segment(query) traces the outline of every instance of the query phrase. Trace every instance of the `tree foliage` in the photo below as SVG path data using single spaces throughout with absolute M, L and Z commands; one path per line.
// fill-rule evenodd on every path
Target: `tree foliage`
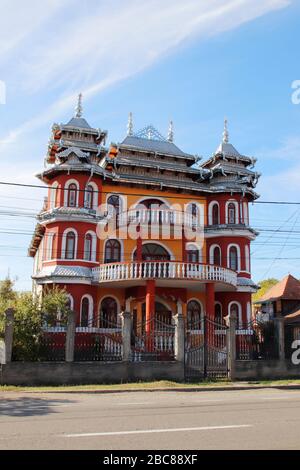
M 42 298 L 38 298 L 30 292 L 25 292 L 19 293 L 14 290 L 14 283 L 10 279 L 6 279 L 0 282 L 0 330 L 4 331 L 5 312 L 7 308 L 13 308 L 14 312 L 13 358 L 19 360 L 35 360 L 38 358 L 42 335 L 43 335 L 43 327 L 46 325 L 54 326 L 58 321 L 60 325 L 66 324 L 69 311 L 67 294 L 65 290 L 55 287 L 44 291 Z
M 254 294 L 253 295 L 252 299 L 254 303 L 255 302 L 258 301 L 269 289 L 279 282 L 278 279 L 273 278 L 270 278 L 260 281 L 258 285 L 259 285 L 260 289 Z

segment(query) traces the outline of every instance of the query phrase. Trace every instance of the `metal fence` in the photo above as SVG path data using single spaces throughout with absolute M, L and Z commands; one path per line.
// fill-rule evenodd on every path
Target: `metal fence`
M 279 355 L 278 340 L 276 327 L 274 321 L 266 322 L 261 322 L 254 320 L 248 323 L 239 323 L 239 324 L 236 330 L 236 356 L 237 360 L 245 360 L 278 359 Z
M 157 319 L 152 319 L 145 322 L 141 322 L 136 325 L 136 330 L 132 333 L 131 348 L 131 359 L 133 362 L 154 361 L 165 361 L 174 360 L 174 342 L 175 328 L 173 325 L 165 323 Z
M 96 326 L 100 324 L 97 318 L 87 323 L 89 325 L 85 327 L 77 327 L 75 335 L 74 361 L 78 362 L 91 361 L 122 361 L 123 347 L 122 330 L 116 319 L 113 323 L 106 318 L 105 321 L 105 328 Z

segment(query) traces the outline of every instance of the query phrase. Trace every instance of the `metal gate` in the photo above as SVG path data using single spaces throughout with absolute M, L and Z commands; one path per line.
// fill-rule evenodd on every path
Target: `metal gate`
M 198 324 L 189 325 L 189 328 L 186 328 L 185 339 L 185 380 L 199 380 L 207 378 L 226 378 L 228 374 L 227 334 L 228 327 L 222 322 L 216 322 L 206 317 L 200 320 Z

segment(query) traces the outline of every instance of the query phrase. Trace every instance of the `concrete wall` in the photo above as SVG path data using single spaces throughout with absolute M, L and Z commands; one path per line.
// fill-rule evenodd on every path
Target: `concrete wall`
M 260 360 L 256 361 L 250 360 L 252 361 L 236 361 L 235 378 L 236 380 L 251 379 L 253 380 L 268 379 L 300 378 L 300 365 L 293 365 L 291 361 L 289 360 L 280 361 L 276 360 L 272 361 L 273 360 Z
M 0 378 L 1 384 L 14 385 L 53 385 L 76 384 L 89 384 L 118 383 L 132 381 L 141 381 L 167 379 L 168 380 L 184 380 L 184 367 L 183 363 L 175 362 L 157 362 L 137 363 L 115 362 L 108 363 L 100 362 L 62 363 L 55 362 L 42 363 L 36 362 L 13 362 L 0 366 Z

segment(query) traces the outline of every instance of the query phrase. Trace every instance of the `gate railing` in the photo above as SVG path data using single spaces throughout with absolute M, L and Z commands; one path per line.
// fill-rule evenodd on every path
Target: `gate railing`
M 218 378 L 227 377 L 228 372 L 227 357 L 227 333 L 228 329 L 226 325 L 222 322 L 215 321 L 205 316 L 197 323 L 186 325 L 185 340 L 185 376 L 187 380 L 193 380 L 204 378 Z
M 175 328 L 173 325 L 165 323 L 156 319 L 150 319 L 152 320 L 137 324 L 136 331 L 132 333 L 131 356 L 131 360 L 134 362 L 155 361 L 174 360 L 174 344 Z
M 236 360 L 250 360 L 273 359 L 279 359 L 278 340 L 276 332 L 276 328 L 274 322 L 260 322 L 256 320 L 253 320 L 248 323 L 239 323 L 236 332 Z

